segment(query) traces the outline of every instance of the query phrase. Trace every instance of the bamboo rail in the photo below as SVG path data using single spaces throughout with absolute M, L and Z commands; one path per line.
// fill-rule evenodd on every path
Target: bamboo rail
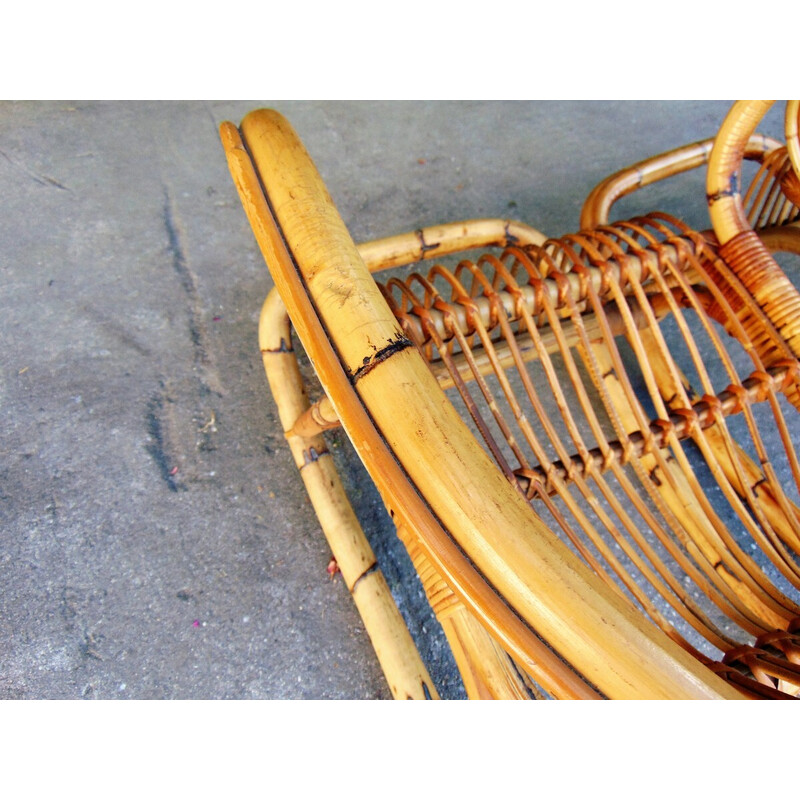
M 400 699 L 430 699 L 438 697 L 433 682 L 418 653 L 364 533 L 347 499 L 324 440 L 317 432 L 298 431 L 296 422 L 308 411 L 309 405 L 292 345 L 289 318 L 278 294 L 272 291 L 264 302 L 259 325 L 259 342 L 265 370 L 290 449 L 345 583 L 359 611 L 393 696 Z
M 621 170 L 605 179 L 590 192 L 581 211 L 580 226 L 581 230 L 589 230 L 608 224 L 612 205 L 619 199 L 647 186 L 707 164 L 716 139 L 705 139 L 644 160 Z M 742 157 L 761 162 L 765 155 L 779 148 L 781 142 L 759 134 L 753 134 L 748 139 Z

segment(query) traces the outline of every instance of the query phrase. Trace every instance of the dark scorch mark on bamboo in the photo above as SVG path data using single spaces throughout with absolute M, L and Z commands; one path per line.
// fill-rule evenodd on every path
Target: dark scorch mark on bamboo
M 355 385 L 358 381 L 381 363 L 387 360 L 398 352 L 414 346 L 412 342 L 402 334 L 398 334 L 396 339 L 390 340 L 386 346 L 379 350 L 373 356 L 366 356 L 363 360 L 362 365 L 352 373 L 348 370 L 351 383 Z

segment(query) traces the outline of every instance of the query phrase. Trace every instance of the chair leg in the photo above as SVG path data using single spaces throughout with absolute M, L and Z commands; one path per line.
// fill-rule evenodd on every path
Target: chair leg
M 361 616 L 393 696 L 397 699 L 439 699 L 436 689 L 397 607 L 364 533 L 348 500 L 321 433 L 300 436 L 292 429 L 309 408 L 302 377 L 292 348 L 288 316 L 277 293 L 273 291 L 264 303 L 259 328 L 259 338 L 263 361 L 270 386 L 291 451 L 334 557 Z
M 511 658 L 503 651 L 447 585 L 419 547 L 414 536 L 405 524 L 399 523 L 397 529 L 398 535 L 406 548 L 423 585 L 430 604 L 446 636 L 463 681 L 469 699 L 530 699 L 530 694 Z

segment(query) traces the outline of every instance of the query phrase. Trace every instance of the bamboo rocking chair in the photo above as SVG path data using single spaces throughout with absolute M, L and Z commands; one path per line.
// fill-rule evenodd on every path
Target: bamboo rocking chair
M 298 136 L 277 112 L 259 110 L 220 128 L 231 171 L 276 286 L 262 308 L 259 347 L 291 450 L 339 567 L 357 606 L 395 698 L 436 698 L 437 692 L 396 607 L 328 455 L 323 431 L 341 423 L 379 491 L 441 622 L 470 698 L 793 698 L 800 692 L 800 464 L 793 440 L 800 430 L 800 294 L 771 254 L 778 251 L 800 253 L 800 157 L 797 102 L 787 103 L 784 145 L 754 132 L 769 103 L 745 102 L 734 105 L 716 137 L 643 162 L 606 179 L 586 200 L 578 233 L 552 240 L 521 223 L 490 219 L 443 225 L 355 246 Z M 701 234 L 662 212 L 610 223 L 612 203 L 642 186 L 705 164 L 712 229 Z M 321 400 L 309 403 L 293 349 L 290 325 L 305 348 L 325 392 Z M 746 192 L 739 186 L 743 158 L 755 161 L 758 169 Z M 434 259 L 430 269 L 400 269 Z

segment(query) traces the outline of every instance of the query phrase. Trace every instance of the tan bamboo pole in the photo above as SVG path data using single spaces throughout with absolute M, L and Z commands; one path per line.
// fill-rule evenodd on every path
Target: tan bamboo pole
M 338 567 L 359 611 L 393 696 L 398 699 L 438 699 L 437 692 L 395 603 L 370 546 L 346 496 L 323 437 L 319 435 L 305 436 L 294 430 L 295 422 L 309 407 L 297 361 L 292 349 L 289 320 L 279 295 L 273 289 L 263 305 L 259 327 L 259 342 L 265 369 L 289 446 Z
M 693 143 L 647 159 L 625 168 L 606 178 L 591 191 L 584 204 L 580 218 L 581 230 L 590 230 L 608 223 L 611 207 L 617 200 L 651 184 L 699 167 L 707 163 L 715 140 L 712 138 Z M 743 154 L 745 158 L 759 160 L 766 154 L 780 147 L 780 142 L 764 135 L 754 134 L 748 140 Z
M 413 522 L 451 585 L 464 587 L 463 581 L 449 579 L 454 569 L 442 559 L 442 539 L 436 535 L 426 541 L 430 511 L 440 520 L 472 562 L 529 626 L 533 627 L 588 679 L 612 697 L 738 697 L 742 696 L 628 608 L 544 527 L 521 496 L 498 472 L 444 396 L 419 353 L 410 346 L 360 258 L 311 161 L 289 124 L 273 111 L 251 113 L 241 124 L 245 146 L 230 125 L 222 129 L 232 170 L 256 234 L 291 310 L 299 319 L 298 333 L 306 346 L 321 356 L 327 347 L 310 334 L 320 324 L 334 340 L 338 361 L 345 366 L 348 385 L 354 388 L 364 407 L 347 405 L 347 386 L 339 379 L 336 363 L 314 361 L 323 379 L 332 382 L 330 396 L 357 450 L 365 456 L 377 441 L 364 423 L 363 408 L 368 410 L 379 436 L 390 448 L 410 483 L 423 492 L 430 509 Z M 403 500 L 414 500 L 385 477 L 394 470 L 390 459 L 365 459 L 390 508 L 404 506 Z M 485 497 L 485 503 L 464 505 L 464 497 Z M 256 174 L 267 188 L 268 203 Z M 273 213 L 280 232 L 272 228 Z
M 368 242 L 358 245 L 358 251 L 369 271 L 391 268 L 467 250 L 494 246 L 503 247 L 513 244 L 523 246 L 529 244 L 541 244 L 547 239 L 542 233 L 520 222 L 501 219 L 477 219 L 423 228 L 413 232 L 405 233 Z
M 740 171 L 746 144 L 758 124 L 772 105 L 773 101 L 739 101 L 734 104 L 721 126 L 709 157 L 706 187 L 712 223 L 719 242 L 724 244 L 740 234 L 751 230 L 741 203 Z
M 351 439 L 360 449 L 374 453 L 367 467 L 379 487 L 392 487 L 391 500 L 411 517 L 421 545 L 431 562 L 468 608 L 485 626 L 496 634 L 503 647 L 538 681 L 558 698 L 593 699 L 601 696 L 545 646 L 481 577 L 434 517 L 393 457 L 366 412 L 360 404 L 305 291 L 284 240 L 273 219 L 257 174 L 235 127 L 229 123 L 221 125 L 221 134 L 233 178 L 254 231 L 282 297 L 292 301 L 293 323 L 318 373 L 347 414 L 346 426 Z

